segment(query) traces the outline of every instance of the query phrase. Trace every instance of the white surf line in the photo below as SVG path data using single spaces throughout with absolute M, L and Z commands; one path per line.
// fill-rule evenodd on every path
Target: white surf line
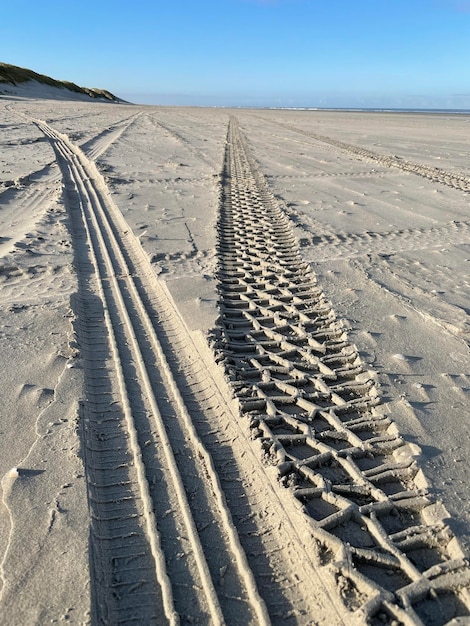
M 108 330 L 110 343 L 116 369 L 126 422 L 130 440 L 130 445 L 138 477 L 147 528 L 147 536 L 156 567 L 156 575 L 162 590 L 165 615 L 170 623 L 175 625 L 179 624 L 179 617 L 174 606 L 172 588 L 166 569 L 165 558 L 162 550 L 147 479 L 130 402 L 127 393 L 125 377 L 122 367 L 120 355 L 108 304 L 108 297 L 100 273 L 97 251 L 94 246 L 89 226 L 85 218 L 84 223 L 98 287 L 102 300 L 106 324 Z M 63 157 L 72 178 L 82 199 L 82 209 L 90 211 L 92 220 L 95 221 L 92 208 L 94 199 L 86 186 L 86 177 L 63 138 L 44 123 L 34 120 L 39 128 L 52 140 Z M 105 262 L 109 269 L 110 282 L 116 292 L 116 297 L 122 309 L 120 314 L 124 314 L 126 324 L 131 323 L 126 318 L 127 314 L 109 257 L 106 253 Z M 106 249 L 101 233 L 95 223 L 97 236 L 101 241 L 101 245 Z
M 196 433 L 189 414 L 178 388 L 177 384 L 172 375 L 167 361 L 148 315 L 136 289 L 133 280 L 129 278 L 129 286 L 132 291 L 141 314 L 144 319 L 155 350 L 162 362 L 164 371 L 190 434 L 193 443 L 206 462 L 206 467 L 213 484 L 213 490 L 218 497 L 219 508 L 224 520 L 226 528 L 231 539 L 240 571 L 245 582 L 250 599 L 254 607 L 260 624 L 269 624 L 269 619 L 265 605 L 258 593 L 252 573 L 247 564 L 246 557 L 242 549 L 220 486 L 218 478 L 209 455 Z M 198 545 L 197 554 L 200 568 L 205 570 L 207 566 L 194 523 L 189 513 L 189 508 L 182 483 L 181 485 L 180 497 L 182 498 L 181 505 L 183 512 L 188 512 L 187 525 L 192 528 L 191 533 Z M 169 464 L 175 481 L 182 481 L 172 454 Z M 165 451 L 169 452 L 171 448 L 165 431 L 160 429 L 165 427 L 158 424 L 159 431 L 165 444 Z M 147 372 L 141 371 L 150 398 L 154 398 Z M 216 597 L 208 569 L 205 575 L 209 577 L 210 584 L 206 581 L 209 594 L 212 598 Z M 116 254 L 121 257 L 121 263 L 126 264 L 116 241 Z M 222 616 L 213 608 L 213 618 L 223 620 Z M 152 408 L 156 416 L 160 415 L 156 403 Z M 138 359 L 140 365 L 144 359 Z

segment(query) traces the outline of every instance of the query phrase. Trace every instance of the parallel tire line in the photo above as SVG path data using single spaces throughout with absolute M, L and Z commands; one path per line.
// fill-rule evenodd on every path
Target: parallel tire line
M 168 133 L 181 144 L 198 159 L 204 163 L 205 165 L 209 166 L 211 170 L 216 169 L 217 165 L 204 153 L 193 145 L 183 135 L 172 128 L 167 124 L 160 120 L 154 120 L 153 121 L 156 126 L 162 129 Z
M 159 413 L 152 389 L 152 385 L 144 366 L 144 357 L 140 349 L 121 291 L 118 279 L 113 276 L 116 271 L 116 259 L 119 260 L 120 281 L 124 279 L 133 301 L 137 308 L 150 339 L 153 349 L 159 353 L 159 358 L 164 362 L 165 358 L 151 322 L 139 295 L 132 277 L 122 275 L 128 273 L 128 268 L 119 244 L 116 239 L 101 202 L 92 183 L 92 177 L 79 153 L 66 143 L 65 139 L 45 125 L 41 125 L 42 130 L 48 135 L 69 166 L 73 177 L 82 195 L 84 210 L 88 213 L 86 222 L 92 222 L 94 234 L 88 231 L 89 241 L 93 242 L 94 235 L 98 238 L 100 250 L 93 253 L 97 257 L 102 255 L 107 266 L 106 273 L 102 280 L 110 282 L 112 288 L 136 355 L 134 359 L 140 367 L 140 372 L 153 415 L 158 418 Z M 223 623 L 223 616 L 193 520 L 175 460 L 162 420 L 156 421 L 180 503 L 181 512 L 185 518 L 187 531 L 191 538 L 211 615 L 214 623 Z M 211 487 L 217 495 L 219 509 L 223 512 L 224 522 L 230 536 L 231 547 L 236 553 L 236 561 L 241 570 L 259 623 L 268 623 L 266 610 L 256 591 L 256 586 L 246 569 L 241 548 L 233 545 L 236 540 L 236 532 L 231 523 L 213 467 L 209 466 L 211 483 Z M 176 619 L 166 573 L 158 572 L 165 594 L 165 609 L 169 621 Z M 179 408 L 188 426 L 191 420 L 175 381 L 171 379 L 167 364 L 164 369 Z M 157 545 L 157 532 L 153 521 L 151 503 L 147 504 L 145 513 L 149 516 L 148 531 Z M 145 470 L 138 452 L 136 462 L 140 467 L 140 480 L 144 485 L 144 501 L 147 501 Z M 119 374 L 121 390 L 125 396 L 126 382 L 125 377 L 121 370 Z M 113 245 L 109 253 L 102 234 L 102 229 L 106 229 L 106 237 Z M 134 427 L 132 423 L 132 407 L 127 410 L 130 433 Z M 199 440 L 198 451 L 209 462 L 208 456 Z M 161 562 L 161 550 L 155 547 L 155 562 Z M 95 273 L 101 274 L 99 259 L 95 258 Z M 119 346 L 115 345 L 115 360 L 120 364 Z M 109 332 L 113 332 L 113 322 L 108 318 Z M 106 290 L 102 283 L 101 288 L 103 298 L 107 298 Z M 137 438 L 133 437 L 133 446 L 138 446 Z M 193 432 L 193 440 L 197 441 L 197 435 Z M 100 213 L 99 224 L 95 213 Z M 124 399 L 124 405 L 128 404 L 128 399 Z M 110 252 L 115 258 L 111 261 Z
M 386 167 L 396 168 L 402 171 L 415 174 L 427 179 L 450 187 L 459 190 L 467 192 L 470 190 L 470 177 L 464 174 L 459 173 L 449 172 L 440 168 L 412 162 L 393 155 L 382 155 L 361 147 L 334 139 L 328 136 L 322 135 L 304 130 L 292 125 L 277 121 L 269 120 L 266 118 L 260 118 L 265 121 L 282 127 L 318 141 L 355 155 L 372 161 Z
M 225 381 L 210 381 L 204 362 L 198 360 L 197 371 L 186 362 L 175 358 L 181 352 L 190 356 L 198 353 L 199 349 L 189 334 L 185 333 L 181 340 L 175 340 L 173 328 L 179 313 L 164 289 L 159 299 L 162 304 L 167 300 L 169 315 L 163 309 L 158 321 L 165 329 L 165 341 L 171 343 L 174 349 L 169 354 L 173 371 L 179 367 L 188 370 L 186 396 L 194 395 L 193 385 L 197 387 L 194 400 L 199 407 L 209 404 L 204 410 L 204 417 L 195 420 L 199 434 L 210 453 L 218 475 L 224 485 L 223 496 L 229 507 L 228 513 L 238 532 L 233 538 L 243 547 L 243 560 L 247 576 L 257 581 L 260 593 L 267 606 L 258 612 L 258 623 L 265 624 L 271 615 L 274 624 L 281 617 L 282 621 L 295 615 L 311 615 L 306 609 L 306 603 L 315 603 L 320 595 L 324 600 L 331 597 L 318 576 L 316 564 L 308 546 L 304 546 L 303 536 L 290 514 L 286 511 L 277 491 L 263 467 L 256 468 L 259 458 L 246 440 L 246 426 L 237 419 L 237 411 L 228 406 L 233 400 Z M 223 449 L 232 438 L 243 442 L 243 467 L 250 475 L 249 482 L 256 475 L 256 490 L 245 491 L 245 479 L 241 482 L 237 462 Z M 298 565 L 302 561 L 312 597 L 305 588 L 293 594 L 275 579 L 275 572 L 284 567 L 286 577 L 296 578 Z M 263 521 L 265 516 L 272 516 L 275 509 L 278 518 L 276 525 L 284 531 L 279 538 L 273 537 L 272 528 L 267 527 Z M 298 560 L 292 559 L 294 573 L 282 559 L 281 552 L 292 558 L 294 550 L 286 541 L 286 534 L 296 546 L 295 552 Z M 332 598 L 334 617 L 342 620 Z M 206 358 L 212 361 L 212 355 L 208 349 Z M 261 497 L 262 507 L 258 512 L 258 502 Z M 269 501 L 269 505 L 264 501 L 265 495 Z M 198 371 L 203 374 L 202 378 L 198 376 Z
M 131 405 L 126 388 L 126 384 L 109 305 L 107 303 L 110 297 L 105 286 L 99 259 L 106 248 L 93 214 L 89 212 L 89 208 L 97 202 L 96 196 L 86 183 L 87 178 L 74 154 L 70 151 L 64 140 L 48 127 L 40 124 L 39 128 L 50 138 L 58 152 L 62 157 L 69 171 L 70 177 L 74 182 L 81 198 L 81 207 L 84 213 L 84 224 L 90 248 L 89 252 L 97 279 L 97 284 L 103 305 L 108 335 L 119 385 L 120 397 L 124 413 L 132 454 L 133 463 L 137 470 L 140 498 L 144 506 L 144 516 L 147 527 L 147 535 L 156 568 L 156 574 L 162 590 L 164 611 L 166 616 L 171 623 L 178 623 L 174 606 L 171 588 L 167 574 L 151 501 L 148 482 L 146 478 Z M 105 262 L 107 266 L 107 275 L 119 304 L 121 312 L 125 309 L 109 256 L 105 252 Z M 92 228 L 103 249 L 100 250 L 93 244 Z M 94 226 L 90 227 L 90 220 Z M 129 323 L 128 318 L 124 322 Z
M 81 146 L 81 149 L 89 160 L 95 161 L 115 142 L 123 135 L 142 114 L 142 110 L 116 123 L 111 128 L 108 128 L 91 139 L 87 140 L 86 144 Z
M 307 250 L 316 261 L 364 255 L 373 252 L 384 254 L 391 252 L 426 249 L 432 245 L 439 248 L 445 245 L 453 245 L 466 244 L 470 242 L 470 221 L 453 221 L 446 224 L 426 228 L 404 229 L 384 232 L 374 231 L 369 231 L 362 233 L 333 233 L 315 234 L 313 226 L 303 226 L 304 230 L 314 246 L 313 250 Z
M 277 466 L 281 481 L 291 488 L 310 520 L 324 563 L 337 572 L 338 590 L 347 606 L 367 619 L 400 620 L 407 624 L 423 624 L 431 611 L 437 612 L 435 624 L 443 624 L 453 617 L 470 615 L 470 567 L 438 508 L 420 486 L 421 473 L 389 418 L 376 406 L 381 402 L 373 383 L 309 269 L 300 256 L 287 219 L 274 200 L 248 152 L 235 119 L 231 119 L 227 140 L 226 159 L 221 192 L 218 251 L 222 327 L 216 334 L 217 351 L 238 398 L 242 412 L 250 418 L 253 436 L 261 441 L 266 460 Z
M 79 161 L 63 140 L 47 126 L 39 125 L 42 131 L 53 141 L 54 145 L 68 167 L 71 179 L 74 180 L 81 198 L 81 206 L 84 213 L 84 224 L 90 248 L 90 254 L 95 272 L 99 292 L 103 303 L 107 329 L 113 357 L 119 383 L 119 390 L 124 411 L 128 434 L 133 455 L 133 461 L 137 470 L 140 494 L 144 507 L 148 539 L 153 557 L 155 561 L 157 578 L 161 587 L 165 614 L 170 623 L 178 623 L 178 618 L 174 606 L 170 582 L 167 573 L 153 510 L 148 482 L 146 476 L 131 404 L 127 391 L 125 377 L 122 367 L 122 363 L 110 311 L 108 290 L 104 285 L 105 279 L 100 268 L 99 256 L 103 257 L 107 268 L 107 279 L 111 282 L 111 287 L 118 302 L 134 344 L 136 340 L 133 331 L 129 328 L 130 322 L 105 244 L 94 214 L 89 207 L 97 206 L 98 200 L 95 193 L 86 182 L 87 178 Z M 93 244 L 92 228 L 98 240 L 99 247 Z

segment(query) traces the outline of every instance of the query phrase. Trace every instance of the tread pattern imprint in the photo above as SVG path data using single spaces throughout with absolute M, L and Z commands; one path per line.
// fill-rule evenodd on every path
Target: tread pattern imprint
M 470 568 L 459 545 L 445 521 L 446 510 L 426 493 L 424 477 L 390 417 L 384 413 L 371 371 L 367 371 L 307 264 L 302 259 L 288 219 L 276 202 L 248 150 L 235 117 L 230 118 L 221 190 L 218 232 L 220 323 L 213 336 L 214 349 L 243 413 L 249 421 L 253 438 L 259 440 L 265 460 L 277 467 L 280 480 L 291 492 L 311 524 L 312 545 L 324 570 L 335 578 L 338 594 L 359 623 L 376 624 L 434 625 L 470 623 Z

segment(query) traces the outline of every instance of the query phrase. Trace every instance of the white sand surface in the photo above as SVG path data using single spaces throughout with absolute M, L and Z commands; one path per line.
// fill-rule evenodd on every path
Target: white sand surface
M 234 403 L 219 366 L 205 347 L 207 334 L 219 325 L 217 270 L 218 219 L 228 122 L 235 115 L 249 151 L 279 205 L 289 218 L 301 253 L 377 384 L 384 408 L 416 459 L 431 497 L 443 503 L 445 522 L 467 554 L 470 547 L 470 378 L 469 323 L 470 292 L 469 139 L 470 115 L 450 115 L 164 108 L 33 99 L 0 98 L 0 369 L 3 375 L 0 390 L 0 624 L 112 623 L 122 609 L 105 607 L 106 574 L 96 565 L 109 548 L 97 547 L 93 484 L 101 457 L 86 453 L 90 390 L 80 337 L 82 319 L 98 314 L 90 303 L 98 292 L 84 264 L 87 245 L 71 214 L 77 209 L 77 192 L 52 146 L 74 146 L 84 167 L 83 180 L 91 179 L 102 203 L 116 218 L 119 232 L 135 236 L 128 245 L 132 255 L 138 241 L 148 262 L 129 273 L 152 273 L 148 280 L 189 338 L 192 348 L 171 348 L 185 362 L 196 361 L 220 396 L 213 418 L 213 432 L 227 432 L 226 464 L 235 459 L 250 505 L 245 519 L 258 519 L 251 535 L 268 535 L 259 556 L 271 574 L 258 574 L 240 528 L 241 548 L 233 538 L 226 541 L 236 558 L 217 567 L 222 581 L 228 568 L 254 572 L 254 583 L 246 582 L 247 614 L 221 600 L 226 623 L 333 623 L 368 623 L 361 607 L 369 591 L 361 591 L 356 602 L 338 603 L 337 597 L 348 597 L 334 573 L 308 561 L 316 544 L 290 491 L 278 485 L 275 470 L 263 464 L 259 448 Z M 207 624 L 210 600 L 191 615 L 176 609 L 185 624 L 193 618 Z M 237 518 L 227 484 L 219 477 L 231 516 Z M 109 374 L 109 394 L 119 387 L 119 374 Z M 220 473 L 211 442 L 198 433 Z M 178 580 L 170 572 L 170 584 L 178 606 Z M 165 551 L 165 531 L 157 510 L 155 516 Z M 153 431 L 149 438 L 159 450 L 166 446 Z M 112 356 L 102 357 L 106 372 Z M 139 454 L 128 465 L 139 467 Z M 468 615 L 461 607 L 454 615 Z

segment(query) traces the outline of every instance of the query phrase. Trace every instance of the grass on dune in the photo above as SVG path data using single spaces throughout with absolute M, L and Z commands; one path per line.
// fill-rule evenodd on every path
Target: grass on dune
M 39 83 L 62 89 L 67 89 L 70 91 L 87 95 L 92 98 L 104 98 L 113 101 L 119 101 L 119 99 L 107 90 L 94 88 L 80 87 L 73 82 L 65 81 L 60 81 L 28 69 L 0 62 L 0 86 L 4 83 L 16 85 L 32 80 L 39 82 Z

